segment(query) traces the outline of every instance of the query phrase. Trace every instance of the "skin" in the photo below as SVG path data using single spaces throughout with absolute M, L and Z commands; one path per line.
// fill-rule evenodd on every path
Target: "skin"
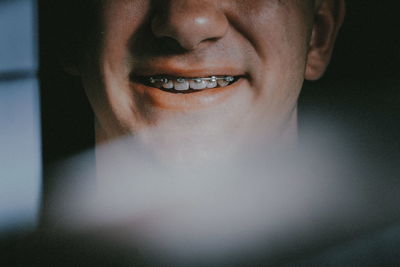
M 316 80 L 323 74 L 329 62 L 336 36 L 344 17 L 344 0 L 322 0 L 318 1 L 290 0 L 105 0 L 100 3 L 99 28 L 94 31 L 92 42 L 76 67 L 76 71 L 81 77 L 88 96 L 95 113 L 97 143 L 103 143 L 122 136 L 133 136 L 135 141 L 142 144 L 162 161 L 179 164 L 189 161 L 199 163 L 223 159 L 261 145 L 280 144 L 287 145 L 295 142 L 297 131 L 297 101 L 304 79 Z M 188 77 L 201 77 L 215 75 L 244 75 L 242 79 L 232 86 L 188 94 L 173 94 L 135 82 L 132 78 L 136 75 L 150 75 L 166 74 Z

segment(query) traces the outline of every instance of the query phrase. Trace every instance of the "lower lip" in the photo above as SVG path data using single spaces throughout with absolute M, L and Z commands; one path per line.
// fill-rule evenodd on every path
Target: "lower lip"
M 182 94 L 173 93 L 156 88 L 147 86 L 137 82 L 132 82 L 131 87 L 134 91 L 139 93 L 144 96 L 143 99 L 151 105 L 159 108 L 175 110 L 187 110 L 207 108 L 221 103 L 225 101 L 242 87 L 246 79 L 241 77 L 238 81 L 228 86 L 202 90 L 194 93 Z

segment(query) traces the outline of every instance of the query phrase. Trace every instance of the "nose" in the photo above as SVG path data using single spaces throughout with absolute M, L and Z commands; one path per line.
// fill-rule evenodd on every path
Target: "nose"
M 155 16 L 152 20 L 152 30 L 154 35 L 158 38 L 169 38 L 175 40 L 183 49 L 190 50 L 194 50 L 202 44 L 215 41 L 223 37 L 227 31 L 229 23 L 224 13 L 217 5 L 218 1 L 212 0 L 162 0 L 158 8 L 155 12 Z

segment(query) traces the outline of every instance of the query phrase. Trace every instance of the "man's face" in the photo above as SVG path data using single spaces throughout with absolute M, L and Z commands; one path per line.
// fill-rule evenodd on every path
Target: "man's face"
M 84 85 L 96 116 L 98 137 L 103 140 L 125 135 L 133 135 L 136 141 L 144 144 L 165 158 L 181 161 L 201 160 L 227 156 L 234 151 L 262 142 L 275 142 L 279 139 L 291 139 L 296 130 L 296 103 L 305 75 L 314 15 L 314 2 L 302 0 L 109 0 L 103 0 L 100 12 L 100 28 L 97 33 L 96 43 L 87 54 L 80 67 Z

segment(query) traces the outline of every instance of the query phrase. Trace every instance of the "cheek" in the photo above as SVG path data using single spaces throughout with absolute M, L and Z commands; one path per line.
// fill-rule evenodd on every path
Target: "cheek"
M 271 5 L 260 11 L 259 17 L 248 18 L 247 21 L 249 38 L 255 51 L 259 58 L 258 63 L 253 65 L 254 81 L 254 86 L 257 91 L 254 102 L 259 115 L 264 113 L 263 120 L 274 121 L 285 121 L 292 117 L 296 107 L 298 98 L 304 79 L 310 29 L 308 19 L 305 12 L 296 5 L 280 4 L 276 1 L 274 6 Z
M 263 58 L 267 57 L 270 50 L 280 52 L 279 50 L 294 49 L 301 47 L 304 51 L 308 45 L 307 40 L 311 34 L 312 14 L 312 9 L 310 8 L 301 1 L 295 0 L 260 0 L 248 1 L 245 0 L 237 2 L 231 12 L 232 26 L 239 32 L 248 39 L 252 46 L 256 49 L 259 56 Z
M 291 94 L 297 96 L 303 82 L 305 69 L 310 31 L 308 20 L 304 11 L 296 5 L 282 4 L 277 4 L 275 8 L 270 10 L 267 16 L 261 16 L 257 19 L 253 20 L 251 24 L 259 26 L 253 29 L 254 34 L 253 38 L 257 52 L 262 61 L 262 70 L 257 73 L 259 79 L 263 83 L 258 85 L 265 89 L 263 93 L 280 95 L 281 94 L 285 97 Z
M 148 19 L 147 16 L 149 9 L 149 1 L 145 1 L 139 0 L 135 1 L 115 0 L 110 0 L 105 2 L 102 15 L 103 32 L 103 36 L 101 44 L 101 48 L 103 59 L 110 67 L 113 70 L 124 71 L 120 68 L 128 69 L 132 62 L 130 50 L 135 37 L 138 36 L 143 37 L 140 32 L 146 24 Z
M 119 129 L 134 125 L 139 121 L 140 113 L 147 113 L 139 108 L 142 107 L 136 103 L 142 103 L 143 94 L 132 95 L 132 91 L 129 88 L 129 77 L 132 61 L 130 50 L 131 39 L 144 23 L 147 6 L 146 5 L 147 1 L 135 1 L 113 0 L 103 2 L 102 6 L 100 34 L 97 40 L 92 42 L 96 45 L 89 49 L 83 64 L 83 80 L 89 100 L 94 110 L 96 117 L 100 124 L 106 129 Z

